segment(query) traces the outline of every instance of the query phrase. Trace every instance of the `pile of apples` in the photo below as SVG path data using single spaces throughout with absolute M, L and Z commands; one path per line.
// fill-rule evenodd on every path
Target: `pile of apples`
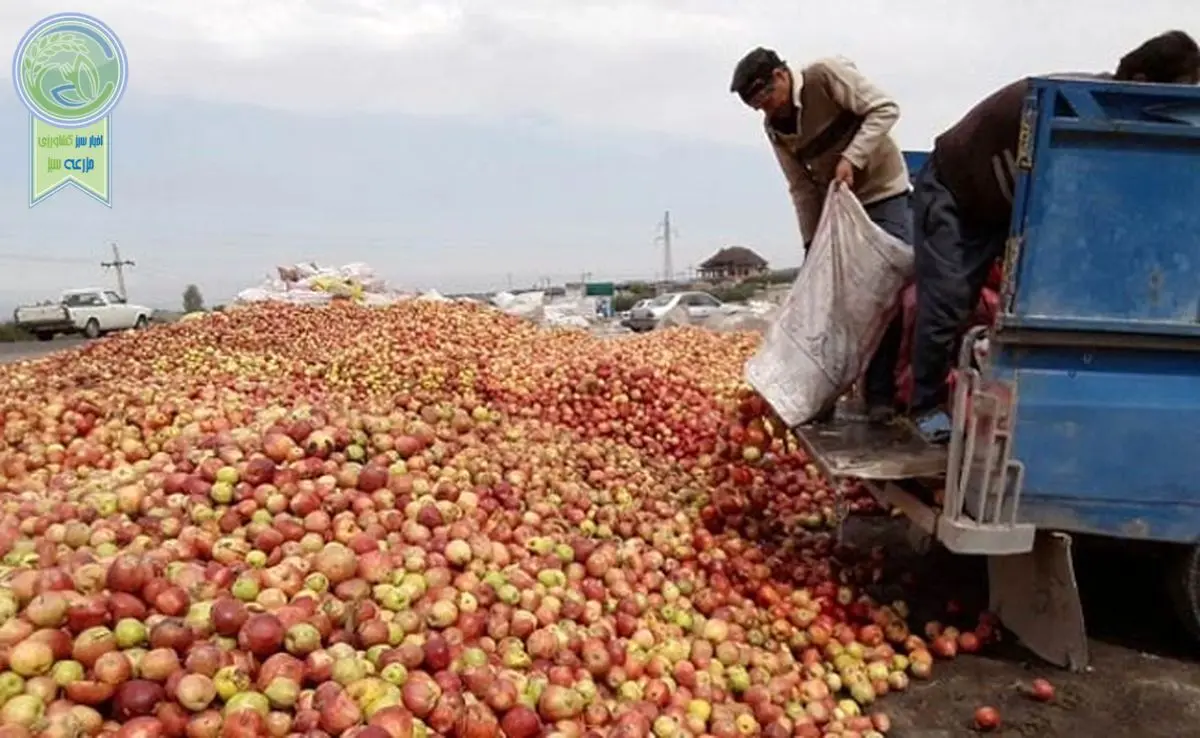
M 880 736 L 890 727 L 876 700 L 928 676 L 935 656 L 952 657 L 963 634 L 940 624 L 929 640 L 910 632 L 905 603 L 876 604 L 859 587 L 879 578 L 879 553 L 843 551 L 829 531 L 837 495 L 739 377 L 758 337 L 678 328 L 631 338 L 601 339 L 580 331 L 548 330 L 476 305 L 415 301 L 385 308 L 259 305 L 95 342 L 84 348 L 0 368 L 0 738 L 217 738 L 600 737 Z

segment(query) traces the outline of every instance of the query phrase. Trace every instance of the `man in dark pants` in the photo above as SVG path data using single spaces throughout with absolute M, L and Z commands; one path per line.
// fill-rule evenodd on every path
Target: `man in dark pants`
M 736 66 L 730 88 L 750 107 L 763 112 L 766 132 L 786 178 L 807 252 L 820 218 L 829 185 L 836 180 L 849 186 L 864 206 L 870 219 L 891 235 L 909 244 L 912 240 L 911 188 L 904 158 L 889 132 L 899 117 L 899 106 L 844 59 L 820 59 L 794 72 L 773 50 L 758 48 L 748 53 Z M 864 375 L 868 417 L 874 423 L 885 423 L 893 418 L 895 399 L 895 371 L 902 339 L 902 320 L 899 315 L 889 325 Z
M 1016 152 L 1028 80 L 1021 80 L 1004 87 L 979 103 L 963 119 L 936 140 L 932 154 L 917 176 L 914 195 L 915 242 L 914 247 L 917 301 L 912 351 L 914 389 L 909 412 L 927 438 L 942 441 L 949 435 L 950 419 L 946 409 L 946 381 L 958 339 L 978 300 L 992 264 L 1003 256 L 1009 231 L 1016 174 Z M 1123 57 L 1112 80 L 1193 85 L 1200 82 L 1200 52 L 1195 41 L 1183 31 L 1171 31 L 1150 39 Z

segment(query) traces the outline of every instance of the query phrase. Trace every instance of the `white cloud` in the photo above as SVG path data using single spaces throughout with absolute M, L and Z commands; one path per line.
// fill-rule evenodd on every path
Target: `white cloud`
M 900 100 L 904 118 L 898 132 L 904 145 L 921 146 L 992 88 L 1029 73 L 1113 68 L 1119 56 L 1144 38 L 1195 17 L 1181 0 L 1145 0 L 1137 8 L 1114 0 L 1012 0 L 1000 4 L 937 0 L 860 0 L 855 3 L 798 2 L 794 0 L 484 0 L 132 0 L 76 0 L 73 8 L 99 16 L 121 36 L 131 57 L 131 95 L 170 94 L 307 111 L 397 111 L 429 115 L 536 116 L 599 128 L 616 127 L 668 132 L 695 138 L 758 144 L 757 123 L 726 91 L 731 67 L 745 50 L 759 44 L 773 46 L 793 62 L 834 53 L 844 54 Z M 40 17 L 63 8 L 57 1 L 23 0 L 0 8 L 0 44 L 13 48 L 21 34 Z

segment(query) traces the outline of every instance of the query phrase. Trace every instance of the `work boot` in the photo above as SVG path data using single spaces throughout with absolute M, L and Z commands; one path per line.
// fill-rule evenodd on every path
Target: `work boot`
M 949 442 L 952 429 L 952 419 L 946 411 L 939 407 L 929 410 L 912 414 L 910 418 L 920 434 L 931 444 L 944 445 Z

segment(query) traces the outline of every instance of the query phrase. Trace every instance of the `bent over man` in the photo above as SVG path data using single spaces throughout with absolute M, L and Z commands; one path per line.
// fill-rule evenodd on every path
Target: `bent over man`
M 911 358 L 914 384 L 910 413 L 925 436 L 943 441 L 951 426 L 946 409 L 946 380 L 958 338 L 977 302 L 990 269 L 1005 249 L 1012 212 L 1020 124 L 1029 83 L 1023 79 L 1006 86 L 977 104 L 956 124 L 936 139 L 932 153 L 915 180 L 914 213 L 916 228 L 914 246 L 917 299 Z M 1195 85 L 1200 81 L 1200 49 L 1188 33 L 1171 31 L 1148 40 L 1121 59 L 1115 75 L 1070 75 L 1126 81 Z
M 786 178 L 807 253 L 819 221 L 829 185 L 835 181 L 847 184 L 862 202 L 869 217 L 887 233 L 909 244 L 912 240 L 911 188 L 904 158 L 889 133 L 899 117 L 899 106 L 844 59 L 821 59 L 793 71 L 774 51 L 759 47 L 748 53 L 736 66 L 730 88 L 746 105 L 763 113 L 766 132 Z M 888 422 L 893 415 L 895 400 L 895 370 L 902 338 L 902 319 L 899 315 L 888 327 L 864 377 L 869 420 L 876 423 Z

